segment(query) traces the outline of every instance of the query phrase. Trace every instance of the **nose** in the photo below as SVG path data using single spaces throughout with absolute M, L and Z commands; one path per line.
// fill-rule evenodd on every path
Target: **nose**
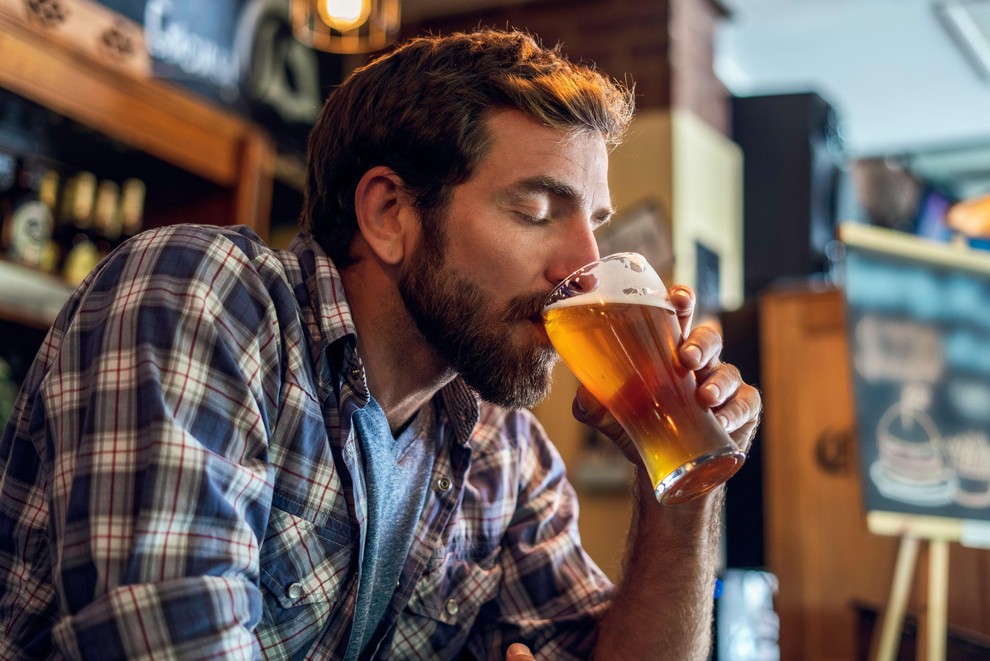
M 577 222 L 573 223 L 572 228 L 564 237 L 555 251 L 546 273 L 546 278 L 551 284 L 556 285 L 572 273 L 585 265 L 597 260 L 599 256 L 597 241 L 592 229 L 592 224 L 588 219 L 584 218 Z

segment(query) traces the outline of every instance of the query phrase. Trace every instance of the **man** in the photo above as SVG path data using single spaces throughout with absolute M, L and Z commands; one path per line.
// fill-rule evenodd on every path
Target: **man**
M 593 231 L 612 214 L 606 178 L 608 149 L 625 129 L 632 112 L 629 92 L 518 33 L 483 32 L 415 40 L 352 75 L 329 99 L 311 135 L 303 233 L 287 252 L 272 251 L 249 231 L 183 225 L 141 233 L 92 272 L 60 314 L 32 369 L 2 443 L 0 522 L 0 657 L 391 658 L 583 658 L 705 658 L 708 651 L 720 494 L 678 507 L 659 507 L 644 472 L 637 478 L 635 518 L 624 583 L 615 589 L 581 549 L 576 526 L 577 506 L 560 458 L 526 409 L 547 392 L 554 358 L 539 318 L 540 303 L 556 282 L 598 255 Z M 721 339 L 710 329 L 698 328 L 679 349 L 684 364 L 699 371 L 699 398 L 716 411 L 739 445 L 748 446 L 760 407 L 757 393 L 717 358 Z M 610 435 L 636 460 L 621 430 L 589 393 L 578 391 L 574 415 Z M 676 287 L 671 294 L 686 326 L 694 306 L 691 292 Z

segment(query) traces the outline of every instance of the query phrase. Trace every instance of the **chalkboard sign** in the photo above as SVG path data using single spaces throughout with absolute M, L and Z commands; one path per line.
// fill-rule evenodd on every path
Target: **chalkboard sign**
M 901 233 L 863 225 L 844 225 L 839 233 L 846 250 L 844 273 L 847 319 L 862 480 L 867 511 L 887 511 L 960 519 L 990 520 L 990 252 L 939 244 Z

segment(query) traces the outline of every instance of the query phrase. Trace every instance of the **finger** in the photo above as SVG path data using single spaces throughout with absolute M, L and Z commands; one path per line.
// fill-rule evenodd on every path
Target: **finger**
M 722 405 L 713 409 L 716 417 L 739 447 L 744 451 L 748 453 L 759 422 L 762 411 L 762 401 L 759 391 L 754 387 L 747 384 L 742 384 L 737 393 Z
M 622 428 L 602 403 L 584 386 L 580 385 L 575 396 L 572 406 L 572 413 L 579 422 L 596 428 L 607 436 L 614 439 L 622 433 Z
M 614 442 L 616 446 L 625 457 L 635 464 L 642 461 L 636 447 L 628 435 L 613 415 L 593 396 L 591 392 L 582 385 L 578 389 L 572 407 L 574 417 L 579 421 L 596 429 Z
M 720 364 L 719 357 L 723 347 L 722 336 L 711 326 L 701 325 L 691 331 L 679 348 L 678 352 L 681 363 L 685 368 L 694 371 L 706 369 L 713 370 Z
M 691 328 L 695 306 L 695 296 L 693 291 L 688 287 L 681 285 L 675 285 L 668 290 L 668 294 L 673 305 L 678 318 L 682 336 L 686 336 Z
M 535 658 L 529 648 L 520 643 L 513 643 L 508 649 L 506 655 L 506 661 L 535 661 Z
M 576 419 L 585 424 L 594 426 L 606 415 L 607 410 L 584 385 L 579 385 L 572 406 L 572 411 Z
M 731 398 L 737 395 L 744 382 L 738 369 L 733 365 L 719 362 L 716 357 L 714 366 L 698 372 L 698 401 L 711 408 L 722 406 Z

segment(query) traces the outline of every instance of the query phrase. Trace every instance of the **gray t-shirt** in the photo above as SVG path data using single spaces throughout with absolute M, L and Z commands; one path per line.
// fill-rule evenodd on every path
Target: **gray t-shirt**
M 354 414 L 353 420 L 364 461 L 368 517 L 353 628 L 345 660 L 357 659 L 367 645 L 390 603 L 424 506 L 437 449 L 432 441 L 434 418 L 431 404 L 424 406 L 409 426 L 393 439 L 385 414 L 372 397 L 366 406 Z

